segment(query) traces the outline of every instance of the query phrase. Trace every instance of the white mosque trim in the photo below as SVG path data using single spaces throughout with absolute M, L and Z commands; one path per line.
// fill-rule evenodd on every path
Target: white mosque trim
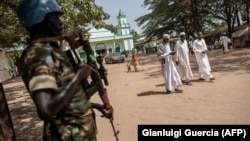
M 130 32 L 130 24 L 126 22 L 126 14 L 125 16 L 121 10 L 120 10 L 118 15 L 117 17 L 118 21 L 118 25 L 116 26 L 117 30 L 117 33 L 113 33 L 110 31 L 104 28 L 100 28 L 100 29 L 93 28 L 88 31 L 89 37 L 89 41 L 92 48 L 95 53 L 95 54 L 102 53 L 106 54 L 107 53 L 116 52 L 122 54 L 126 51 L 129 53 L 131 53 L 134 47 L 133 36 Z

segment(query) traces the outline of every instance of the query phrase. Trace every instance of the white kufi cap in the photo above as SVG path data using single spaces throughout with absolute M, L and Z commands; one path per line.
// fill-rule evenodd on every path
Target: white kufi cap
M 180 35 L 180 36 L 185 35 L 185 32 L 181 32 Z
M 168 34 L 163 34 L 163 38 L 170 38 L 170 35 Z

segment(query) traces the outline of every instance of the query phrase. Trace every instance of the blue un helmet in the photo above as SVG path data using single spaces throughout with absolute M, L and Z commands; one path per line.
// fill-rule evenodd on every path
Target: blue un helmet
M 21 26 L 25 27 L 25 28 L 39 23 L 43 21 L 46 15 L 47 14 L 53 12 L 58 12 L 62 13 L 62 12 L 59 6 L 55 0 L 22 0 L 18 7 L 18 9 L 17 13 Z

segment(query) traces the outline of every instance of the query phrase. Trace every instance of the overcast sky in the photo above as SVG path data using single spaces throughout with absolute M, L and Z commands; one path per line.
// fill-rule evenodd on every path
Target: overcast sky
M 134 20 L 139 17 L 149 13 L 150 12 L 146 9 L 142 7 L 144 0 L 95 0 L 96 4 L 103 7 L 103 10 L 109 14 L 110 15 L 110 19 L 105 21 L 107 24 L 113 24 L 115 27 L 118 23 L 117 16 L 119 12 L 120 8 L 123 11 L 126 16 L 127 22 L 130 23 L 131 27 L 131 29 L 133 29 L 135 30 L 140 34 L 142 30 L 141 27 L 138 27 L 136 22 Z

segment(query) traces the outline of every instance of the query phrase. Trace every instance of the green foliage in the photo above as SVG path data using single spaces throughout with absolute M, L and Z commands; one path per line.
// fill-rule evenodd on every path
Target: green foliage
M 7 47 L 11 45 L 14 42 L 18 41 L 20 38 L 20 33 L 22 32 L 20 29 L 18 19 L 17 19 L 15 11 L 16 9 L 15 2 L 17 2 L 13 0 L 10 4 L 10 1 L 9 3 L 0 1 L 0 18 L 1 16 L 0 25 L 0 47 Z
M 108 19 L 109 17 L 109 15 L 108 14 L 104 12 L 102 7 L 95 4 L 95 0 L 75 0 L 67 1 L 67 2 L 64 0 L 58 0 L 58 2 L 62 8 L 65 14 L 63 15 L 63 19 L 66 25 L 66 28 L 73 28 L 79 26 L 87 26 L 88 24 L 92 24 L 94 27 L 99 28 L 104 26 L 105 25 L 104 20 Z
M 248 13 L 243 15 L 247 15 L 249 19 L 249 0 L 221 0 L 217 1 L 205 0 L 150 0 L 144 0 L 143 6 L 148 9 L 151 13 L 139 17 L 135 20 L 139 26 L 142 26 L 144 33 L 149 39 L 155 36 L 161 37 L 163 33 L 168 33 L 170 34 L 176 32 L 178 33 L 184 31 L 190 35 L 194 36 L 195 32 L 200 31 L 207 31 L 216 30 L 216 29 L 220 23 L 217 21 L 223 21 L 227 24 L 229 33 L 231 34 L 233 30 L 233 26 L 235 25 L 235 21 L 239 22 L 239 17 L 237 17 L 241 11 L 246 11 L 243 13 Z
M 117 33 L 117 29 L 114 25 L 110 24 L 105 24 L 103 27 L 109 30 L 113 33 Z
M 141 25 L 144 30 L 144 34 L 146 34 L 150 39 L 154 36 L 162 36 L 163 33 L 168 33 L 170 34 L 174 32 L 180 32 L 184 31 L 192 35 L 195 31 L 200 30 L 195 28 L 198 27 L 202 25 L 206 25 L 209 21 L 211 24 L 211 20 L 209 20 L 210 16 L 203 16 L 206 15 L 207 11 L 204 7 L 206 7 L 206 3 L 203 2 L 203 0 L 196 0 L 194 4 L 192 1 L 184 0 L 160 0 L 156 1 L 150 0 L 145 0 L 144 3 L 144 7 L 151 11 L 152 12 L 148 14 L 140 17 L 135 20 L 138 24 L 140 27 Z M 197 18 L 199 18 L 200 19 L 198 25 L 197 24 Z
M 92 24 L 94 27 L 99 28 L 105 25 L 104 20 L 108 19 L 109 15 L 105 12 L 103 11 L 102 7 L 95 4 L 95 0 L 72 0 L 68 1 L 62 0 L 58 0 L 58 2 L 64 12 L 64 16 L 63 14 L 62 19 L 64 21 L 65 27 L 66 29 L 71 30 L 79 26 L 81 26 L 85 27 L 89 24 Z M 13 47 L 13 43 L 16 43 L 20 41 L 22 36 L 23 38 L 25 34 L 26 34 L 25 29 L 21 28 L 17 17 L 16 12 L 17 7 L 20 0 L 0 0 L 0 18 L 1 16 L 0 25 L 0 47 L 7 48 L 5 47 Z
M 133 36 L 133 41 L 136 42 L 136 40 L 140 38 L 141 36 L 133 29 L 132 28 L 131 33 Z

